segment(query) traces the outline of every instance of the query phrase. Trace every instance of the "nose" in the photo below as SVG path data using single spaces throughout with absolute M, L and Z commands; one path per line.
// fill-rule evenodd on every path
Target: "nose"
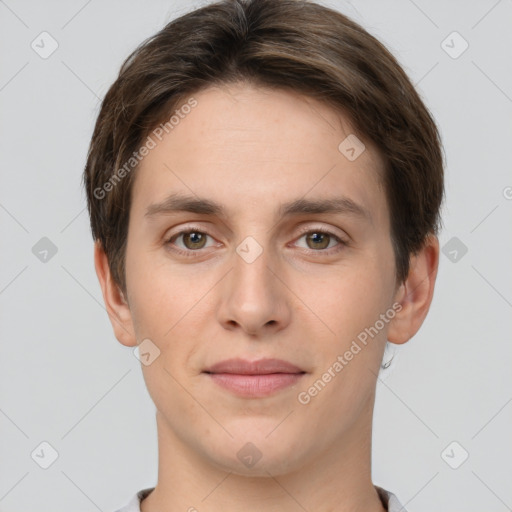
M 251 336 L 262 337 L 271 333 L 275 333 L 285 328 L 290 322 L 291 312 L 289 292 L 284 284 L 277 258 L 273 258 L 270 250 L 263 250 L 256 259 L 245 258 L 243 252 L 234 252 L 232 260 L 233 268 L 222 282 L 220 306 L 217 311 L 218 319 L 224 328 L 231 331 L 239 330 Z

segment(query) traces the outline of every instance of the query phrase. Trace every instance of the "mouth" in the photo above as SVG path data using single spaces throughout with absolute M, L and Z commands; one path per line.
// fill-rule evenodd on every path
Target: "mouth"
M 268 396 L 295 384 L 307 373 L 303 370 L 287 361 L 276 359 L 262 359 L 255 361 L 249 361 L 241 359 L 230 359 L 218 363 L 203 371 L 215 384 L 239 396 L 252 397 L 254 398 Z

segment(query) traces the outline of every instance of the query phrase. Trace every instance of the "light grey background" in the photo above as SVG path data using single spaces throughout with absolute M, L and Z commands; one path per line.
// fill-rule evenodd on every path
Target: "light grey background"
M 101 100 L 129 52 L 173 18 L 201 3 L 180 1 L 92 0 L 55 1 L 0 0 L 0 132 L 1 162 L 0 211 L 1 239 L 0 292 L 1 344 L 0 371 L 0 511 L 112 511 L 125 504 L 135 492 L 157 482 L 157 447 L 154 408 L 145 387 L 138 359 L 114 338 L 93 267 L 93 246 L 80 181 L 89 141 Z M 333 1 L 323 2 L 354 18 L 387 45 L 405 67 L 440 126 L 447 157 L 446 200 L 441 246 L 455 237 L 468 248 L 466 254 L 451 246 L 443 253 L 432 309 L 421 331 L 398 354 L 387 377 L 379 382 L 374 427 L 374 482 L 396 493 L 409 512 L 444 511 L 512 511 L 512 357 L 512 187 L 512 0 L 451 1 L 439 0 Z M 30 46 L 43 30 L 49 32 L 60 46 L 48 59 L 41 58 Z M 42 469 L 30 455 L 45 440 L 58 451 L 58 459 L 47 469 Z M 59 251 L 44 264 L 31 249 L 43 237 L 48 237 Z M 455 30 L 470 44 L 457 59 L 449 56 L 464 47 Z M 459 462 L 464 449 L 470 456 L 457 470 L 449 467 Z

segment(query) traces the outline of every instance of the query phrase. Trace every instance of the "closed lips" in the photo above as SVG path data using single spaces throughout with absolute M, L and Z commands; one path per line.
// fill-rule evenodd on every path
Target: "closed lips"
M 280 373 L 298 374 L 305 373 L 302 369 L 284 360 L 278 359 L 262 359 L 254 361 L 250 361 L 239 358 L 235 358 L 219 362 L 204 370 L 205 373 L 215 374 L 216 373 L 223 373 L 245 375 L 260 375 Z

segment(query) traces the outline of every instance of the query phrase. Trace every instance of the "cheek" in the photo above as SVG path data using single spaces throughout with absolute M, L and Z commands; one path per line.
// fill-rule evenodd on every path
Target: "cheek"
M 160 387 L 159 378 L 152 378 L 155 372 L 161 374 L 164 381 L 169 385 L 169 379 L 176 385 L 168 371 L 180 382 L 194 373 L 195 369 L 190 366 L 190 361 L 197 348 L 195 341 L 196 333 L 204 330 L 204 323 L 213 316 L 209 296 L 205 296 L 213 284 L 207 280 L 199 280 L 197 286 L 191 286 L 192 278 L 171 266 L 169 262 L 155 257 L 150 259 L 149 255 L 145 258 L 132 259 L 130 291 L 134 300 L 131 306 L 132 319 L 138 341 L 148 338 L 160 349 L 160 355 L 151 366 L 143 367 L 143 372 L 147 373 L 148 385 L 155 390 L 154 386 Z M 204 308 L 210 308 L 207 312 Z
M 326 334 L 317 340 L 316 350 L 321 353 L 315 373 L 299 391 L 312 392 L 310 404 L 304 406 L 310 418 L 315 418 L 321 425 L 331 425 L 334 432 L 341 425 L 346 425 L 347 417 L 357 417 L 364 407 L 370 407 L 375 387 L 375 376 L 378 372 L 385 343 L 387 324 L 381 329 L 374 330 L 376 324 L 389 307 L 387 300 L 390 280 L 382 277 L 382 265 L 376 260 L 369 259 L 362 265 L 343 269 L 338 278 L 331 277 L 327 292 L 317 288 L 311 299 L 311 309 L 319 313 L 322 321 L 316 320 Z M 322 322 L 324 322 L 335 334 L 328 332 Z
M 136 333 L 143 337 L 159 339 L 165 339 L 168 332 L 193 305 L 197 298 L 192 288 L 178 272 L 170 273 L 171 266 L 165 259 L 149 252 L 145 253 L 130 252 L 126 262 L 127 284 L 131 300 L 131 311 Z
M 390 292 L 388 279 L 383 279 L 381 267 L 378 262 L 368 259 L 361 264 L 344 267 L 330 272 L 329 276 L 322 280 L 314 279 L 314 283 L 310 281 L 303 283 L 302 288 L 298 294 L 316 315 L 312 317 L 318 324 L 319 328 L 331 335 L 331 339 L 337 340 L 335 344 L 337 350 L 342 348 L 367 327 L 374 324 L 379 317 L 389 306 L 387 302 L 387 296 Z

